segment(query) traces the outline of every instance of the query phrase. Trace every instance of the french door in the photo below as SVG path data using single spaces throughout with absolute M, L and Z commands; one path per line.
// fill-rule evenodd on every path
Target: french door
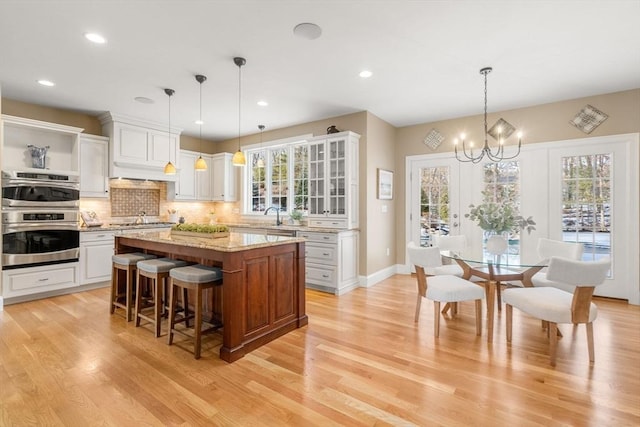
M 409 178 L 408 192 L 410 209 L 409 214 L 408 240 L 424 246 L 430 246 L 432 233 L 459 235 L 460 219 L 459 193 L 460 189 L 460 163 L 455 159 L 443 157 L 431 156 L 427 158 L 409 160 Z
M 633 303 L 638 297 L 638 192 L 637 135 L 635 144 L 623 135 L 617 136 L 587 139 L 549 150 L 549 234 L 552 239 L 581 242 L 584 248 L 583 260 L 590 261 L 609 256 L 613 262 L 610 272 L 604 284 L 596 288 L 595 295 L 626 299 Z

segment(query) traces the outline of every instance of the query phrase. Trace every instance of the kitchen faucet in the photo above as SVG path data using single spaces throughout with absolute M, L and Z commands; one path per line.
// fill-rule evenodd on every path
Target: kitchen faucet
M 136 224 L 146 224 L 147 222 L 146 214 L 145 211 L 140 211 L 136 220 L 135 221 Z
M 279 215 L 280 210 L 283 210 L 280 208 L 278 208 L 274 206 L 271 206 L 265 210 L 264 215 L 267 215 L 269 211 L 273 209 L 274 211 L 275 209 L 277 217 L 276 220 L 276 224 L 277 226 L 282 225 Z

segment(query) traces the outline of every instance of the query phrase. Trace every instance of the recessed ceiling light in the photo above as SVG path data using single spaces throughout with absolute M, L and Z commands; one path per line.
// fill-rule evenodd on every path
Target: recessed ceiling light
M 195 121 L 195 124 L 200 125 L 204 124 L 204 121 L 198 119 L 198 120 Z
M 43 79 L 36 81 L 41 85 L 49 87 L 55 86 L 55 83 L 51 81 Z
M 293 32 L 296 36 L 306 39 L 311 40 L 316 39 L 320 37 L 322 33 L 322 29 L 318 25 L 311 23 L 300 23 L 294 27 Z
M 370 71 L 368 70 L 364 70 L 360 72 L 359 75 L 362 78 L 367 78 L 371 77 L 373 73 Z
M 133 99 L 136 101 L 145 104 L 151 104 L 155 103 L 155 101 L 149 98 L 140 96 Z
M 94 33 L 85 33 L 84 35 L 86 39 L 94 43 L 99 44 L 104 44 L 106 43 L 106 39 L 102 36 L 100 34 Z
M 257 104 L 258 106 L 265 107 L 269 105 L 267 101 L 261 100 L 257 102 Z

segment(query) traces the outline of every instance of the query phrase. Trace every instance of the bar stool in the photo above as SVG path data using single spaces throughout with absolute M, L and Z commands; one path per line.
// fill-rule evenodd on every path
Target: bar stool
M 137 262 L 137 279 L 135 303 L 135 326 L 139 328 L 141 319 L 144 319 L 154 324 L 155 328 L 155 338 L 159 337 L 161 333 L 161 317 L 164 309 L 163 302 L 165 301 L 166 287 L 169 275 L 169 271 L 173 268 L 185 266 L 187 262 L 179 260 L 175 260 L 168 258 L 159 258 L 157 259 L 142 260 Z M 151 281 L 150 287 L 153 298 L 151 304 L 149 303 L 151 299 L 143 297 L 143 285 Z M 149 307 L 154 307 L 153 315 L 142 312 Z M 142 299 L 145 299 L 146 304 L 142 306 Z
M 116 308 L 122 308 L 126 312 L 125 317 L 128 321 L 132 321 L 132 298 L 135 275 L 137 268 L 137 262 L 143 260 L 156 258 L 155 255 L 137 252 L 133 253 L 112 255 L 112 271 L 111 300 L 110 313 L 113 314 Z M 121 273 L 125 273 L 125 279 L 124 290 L 120 292 L 121 282 L 120 277 Z M 124 302 L 119 300 L 124 298 Z
M 222 284 L 223 273 L 221 269 L 216 267 L 211 267 L 198 264 L 195 265 L 170 269 L 170 294 L 168 344 L 172 346 L 174 333 L 179 333 L 190 338 L 195 338 L 194 353 L 195 359 L 199 359 L 201 351 L 201 334 L 220 328 L 223 324 L 216 324 L 209 328 L 202 330 L 202 305 L 203 301 L 202 296 L 203 290 L 213 288 Z M 185 309 L 183 317 L 176 320 L 176 305 L 177 293 L 179 289 L 195 291 L 194 315 L 188 313 L 188 300 L 184 301 Z M 194 336 L 185 333 L 185 329 L 175 329 L 176 323 L 184 322 L 188 328 L 188 319 L 195 319 L 194 330 Z

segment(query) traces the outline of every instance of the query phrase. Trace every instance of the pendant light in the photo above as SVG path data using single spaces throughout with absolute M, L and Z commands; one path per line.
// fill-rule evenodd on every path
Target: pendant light
M 200 111 L 199 118 L 198 122 L 200 127 L 200 152 L 202 149 L 202 123 L 203 125 L 202 116 L 202 83 L 207 80 L 207 77 L 203 75 L 196 75 L 195 78 L 199 84 L 200 88 Z M 207 163 L 203 158 L 201 151 L 199 156 L 195 163 L 195 171 L 202 172 L 207 170 Z
M 263 130 L 265 129 L 265 125 L 258 125 L 258 129 L 260 130 L 260 151 L 262 150 L 263 136 Z M 260 156 L 257 161 L 256 166 L 261 168 L 265 167 L 265 161 L 263 156 L 260 152 Z
M 233 155 L 232 160 L 232 164 L 235 166 L 242 166 L 246 165 L 246 159 L 244 153 L 240 149 L 241 120 L 241 67 L 246 64 L 246 59 L 241 57 L 234 57 L 234 62 L 236 66 L 238 66 L 239 73 L 238 96 L 238 148 L 237 152 Z
M 169 135 L 169 159 L 168 163 L 164 166 L 164 175 L 176 175 L 176 167 L 172 164 L 171 159 L 171 96 L 176 92 L 172 89 L 167 88 L 163 90 L 168 97 L 169 97 L 169 101 L 168 105 L 169 105 L 168 111 L 169 123 L 168 129 Z

